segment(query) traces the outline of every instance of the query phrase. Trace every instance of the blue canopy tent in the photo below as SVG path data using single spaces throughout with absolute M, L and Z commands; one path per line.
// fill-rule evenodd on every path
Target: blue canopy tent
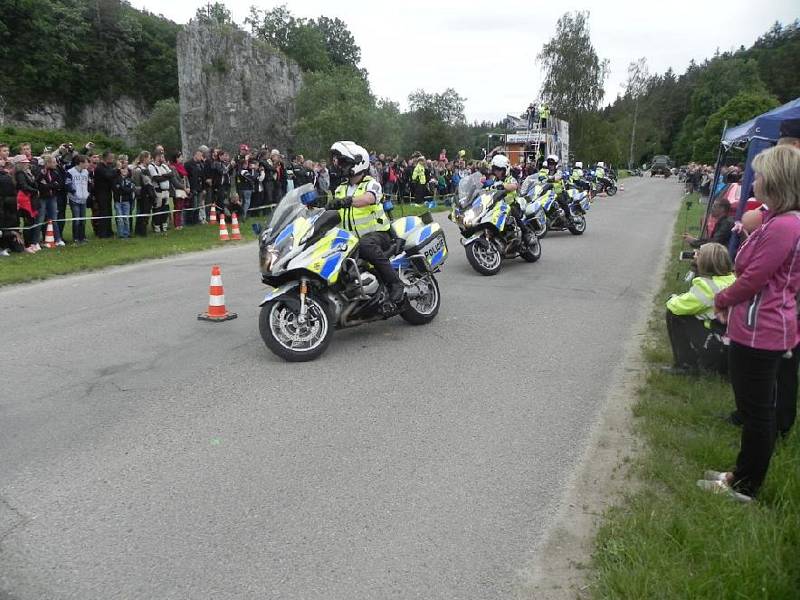
M 742 124 L 725 130 L 721 140 L 721 149 L 726 154 L 732 148 L 747 149 L 745 172 L 742 179 L 740 200 L 737 207 L 736 221 L 740 220 L 750 196 L 754 177 L 752 166 L 752 161 L 754 157 L 764 150 L 774 145 L 781 136 L 781 125 L 788 121 L 800 121 L 800 97 Z M 731 254 L 735 253 L 739 243 L 738 235 L 734 233 L 731 238 L 730 246 Z M 715 177 L 715 187 L 717 182 Z

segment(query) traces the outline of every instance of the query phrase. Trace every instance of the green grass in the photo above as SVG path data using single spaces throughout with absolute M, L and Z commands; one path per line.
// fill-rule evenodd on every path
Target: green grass
M 133 237 L 128 240 L 94 238 L 91 226 L 87 224 L 87 237 L 91 240 L 88 244 L 77 246 L 68 242 L 66 246 L 52 249 L 43 249 L 35 255 L 23 253 L 0 258 L 0 285 L 14 284 L 74 273 L 94 270 L 114 265 L 121 265 L 145 260 L 240 243 L 232 241 L 219 242 L 219 228 L 215 225 L 197 225 L 178 231 L 172 229 L 166 234 L 148 233 L 147 238 Z M 250 218 L 246 224 L 240 223 L 240 231 L 244 241 L 256 239 L 249 224 L 264 221 L 259 218 Z M 66 226 L 66 239 L 71 240 L 71 223 Z
M 594 559 L 596 579 L 592 588 L 593 597 L 643 599 L 676 598 L 709 599 L 788 599 L 800 597 L 800 436 L 796 430 L 785 441 L 779 442 L 757 504 L 745 505 L 700 490 L 694 485 L 706 469 L 727 470 L 734 464 L 739 445 L 739 430 L 722 420 L 734 407 L 730 384 L 712 376 L 695 379 L 664 374 L 657 367 L 672 363 L 664 321 L 664 302 L 669 293 L 686 291 L 682 278 L 689 266 L 676 260 L 681 244 L 676 234 L 663 284 L 655 302 L 643 355 L 651 368 L 640 388 L 634 410 L 636 431 L 647 444 L 634 463 L 635 492 L 628 495 L 621 506 L 609 510 L 597 538 Z M 697 223 L 703 209 L 695 200 L 688 216 L 688 223 Z M 684 207 L 675 226 L 676 233 L 683 232 L 687 214 Z

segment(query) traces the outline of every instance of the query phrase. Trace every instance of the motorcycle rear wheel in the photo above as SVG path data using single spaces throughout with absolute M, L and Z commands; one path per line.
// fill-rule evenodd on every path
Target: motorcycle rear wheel
M 520 252 L 520 256 L 526 261 L 532 263 L 538 261 L 541 257 L 541 243 L 539 239 L 535 234 L 531 234 L 534 241 L 528 246 L 526 250 Z
M 489 242 L 485 240 L 479 240 L 470 244 L 465 248 L 468 261 L 477 272 L 485 276 L 490 276 L 495 275 L 499 272 L 502 262 L 502 257 L 497 249 Z
M 296 308 L 279 298 L 263 305 L 259 317 L 259 330 L 262 338 L 268 348 L 276 355 L 289 362 L 304 362 L 314 360 L 325 352 L 331 340 L 334 329 L 334 320 L 332 312 L 327 303 L 318 299 L 312 294 L 307 294 L 306 299 L 307 312 L 306 316 L 307 322 L 303 324 L 298 323 L 299 299 Z
M 581 235 L 585 232 L 586 228 L 586 221 L 585 216 L 581 215 L 573 216 L 572 223 L 567 227 L 571 234 L 576 235 Z
M 406 300 L 400 313 L 401 318 L 413 325 L 423 325 L 431 322 L 437 316 L 441 302 L 441 298 L 438 283 L 433 275 L 429 275 L 426 277 L 420 278 L 419 282 L 426 281 L 428 290 L 427 293 L 416 298 Z

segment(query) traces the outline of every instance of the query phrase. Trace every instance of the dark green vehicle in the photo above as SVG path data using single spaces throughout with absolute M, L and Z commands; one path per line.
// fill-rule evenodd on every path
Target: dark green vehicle
M 671 161 L 669 156 L 663 155 L 654 156 L 650 171 L 650 176 L 663 175 L 665 178 L 671 176 Z

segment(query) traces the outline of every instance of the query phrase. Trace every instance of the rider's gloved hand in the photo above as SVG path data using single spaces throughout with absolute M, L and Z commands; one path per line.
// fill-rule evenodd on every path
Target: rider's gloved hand
M 493 184 L 492 189 L 499 190 L 505 190 L 505 184 L 502 182 L 495 182 L 497 183 Z

